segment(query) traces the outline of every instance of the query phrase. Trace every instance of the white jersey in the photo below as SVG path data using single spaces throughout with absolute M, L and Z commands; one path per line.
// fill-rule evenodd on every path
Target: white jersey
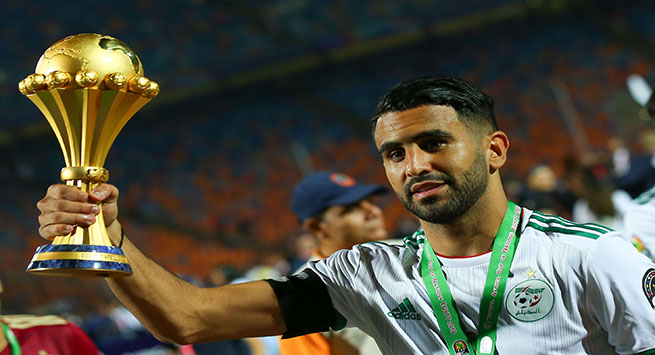
M 520 237 L 511 267 L 498 322 L 496 351 L 501 354 L 634 354 L 655 348 L 655 265 L 640 253 L 620 234 L 598 225 L 578 225 L 560 218 L 524 209 Z M 419 231 L 406 240 L 405 246 L 392 246 L 381 243 L 364 244 L 342 251 L 309 266 L 325 282 L 334 306 L 348 326 L 357 326 L 375 338 L 384 354 L 448 354 L 420 272 L 420 262 L 425 239 L 423 232 Z M 439 257 L 457 308 L 464 331 L 475 336 L 479 317 L 479 310 L 491 252 L 479 256 L 460 258 Z
M 655 256 L 655 187 L 652 187 L 651 189 L 643 193 L 635 199 L 626 214 L 624 221 L 626 232 L 629 237 L 638 237 L 651 256 Z

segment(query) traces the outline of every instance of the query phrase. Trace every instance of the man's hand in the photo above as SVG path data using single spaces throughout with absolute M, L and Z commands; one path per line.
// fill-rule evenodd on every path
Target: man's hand
M 102 208 L 105 224 L 111 240 L 115 242 L 120 239 L 120 225 L 117 220 L 118 212 L 117 202 L 119 191 L 115 186 L 108 184 L 101 184 L 88 194 L 75 187 L 61 184 L 49 186 L 45 197 L 36 204 L 41 213 L 39 217 L 39 233 L 44 238 L 50 240 L 57 236 L 67 235 L 73 231 L 76 226 L 87 227 L 95 223 L 97 216 L 100 212 L 100 203 L 102 203 Z

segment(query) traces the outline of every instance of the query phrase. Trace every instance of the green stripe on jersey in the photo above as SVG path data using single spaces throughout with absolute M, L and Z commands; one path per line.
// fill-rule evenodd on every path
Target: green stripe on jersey
M 592 223 L 578 224 L 557 216 L 549 215 L 534 211 L 529 220 L 527 226 L 534 228 L 543 232 L 553 232 L 565 234 L 576 235 L 594 239 L 612 231 L 612 229 L 598 224 Z
M 648 350 L 634 354 L 636 355 L 640 355 L 655 354 L 655 349 L 652 349 Z
M 587 229 L 598 232 L 604 234 L 614 231 L 610 228 L 599 224 L 593 223 L 588 223 L 580 224 L 570 221 L 558 216 L 544 214 L 540 212 L 535 211 L 532 215 L 530 219 L 532 220 L 533 218 L 541 222 L 549 224 L 554 224 L 571 228 L 577 229 L 582 228 Z
M 655 187 L 654 187 L 641 194 L 636 198 L 634 200 L 635 203 L 642 205 L 646 204 L 654 200 L 655 200 Z

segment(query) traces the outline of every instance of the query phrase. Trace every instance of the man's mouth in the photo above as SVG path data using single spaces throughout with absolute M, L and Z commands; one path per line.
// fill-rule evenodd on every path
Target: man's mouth
M 415 199 L 419 199 L 419 200 L 429 196 L 433 196 L 443 189 L 446 184 L 442 182 L 423 182 L 412 185 L 410 190 Z

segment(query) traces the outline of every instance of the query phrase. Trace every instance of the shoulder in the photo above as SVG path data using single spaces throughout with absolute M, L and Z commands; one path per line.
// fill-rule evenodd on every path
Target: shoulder
M 545 214 L 532 210 L 524 224 L 524 236 L 538 243 L 549 243 L 554 250 L 558 250 L 561 258 L 567 252 L 569 256 L 576 255 L 587 261 L 588 267 L 597 267 L 599 263 L 608 262 L 605 267 L 612 267 L 616 263 L 610 261 L 622 257 L 629 259 L 635 257 L 641 258 L 640 254 L 624 234 L 602 225 L 593 223 L 587 223 L 579 224 L 557 216 Z
M 6 315 L 0 317 L 1 320 L 5 323 L 12 329 L 16 329 L 20 330 L 43 326 L 60 326 L 65 325 L 72 324 L 64 318 L 60 316 L 52 315 L 37 316 L 35 315 Z
M 360 270 L 364 269 L 371 270 L 383 268 L 388 269 L 392 269 L 399 265 L 403 265 L 411 261 L 413 255 L 416 255 L 416 249 L 411 246 L 413 242 L 407 242 L 407 237 L 404 242 L 401 240 L 395 239 L 383 241 L 369 242 L 356 245 L 349 249 L 340 250 L 325 258 L 318 261 L 310 262 L 309 266 L 313 269 L 326 274 L 338 274 L 357 275 Z
M 612 234 L 618 234 L 610 228 L 596 223 L 576 223 L 558 216 L 546 214 L 536 211 L 524 210 L 525 218 L 523 231 L 524 235 L 554 242 L 583 246 L 588 246 L 595 245 L 597 241 L 602 240 L 601 237 Z
M 412 236 L 401 239 L 393 239 L 382 241 L 369 242 L 357 245 L 356 245 L 350 250 L 355 253 L 356 253 L 361 261 L 368 261 L 368 263 L 382 263 L 386 264 L 395 260 L 399 261 L 406 258 L 408 256 L 416 254 L 416 250 L 418 250 L 418 245 L 423 242 L 424 237 L 421 230 Z
M 353 248 L 361 253 L 389 253 L 394 254 L 403 249 L 405 245 L 404 244 L 404 239 L 389 239 L 391 240 L 375 241 L 367 242 L 353 246 Z

